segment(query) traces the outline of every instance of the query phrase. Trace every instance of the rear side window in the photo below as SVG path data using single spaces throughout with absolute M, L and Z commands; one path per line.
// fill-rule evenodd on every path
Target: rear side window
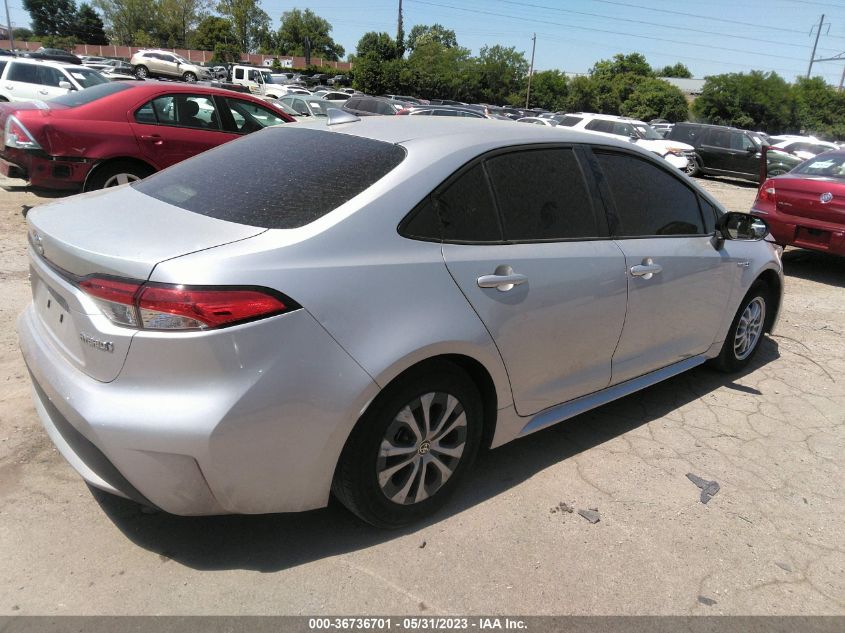
M 560 117 L 555 117 L 555 120 L 557 120 L 559 125 L 569 127 L 573 126 L 583 120 L 583 117 L 571 116 L 566 116 Z
M 401 163 L 405 156 L 404 149 L 396 145 L 350 135 L 310 129 L 298 129 L 294 126 L 276 126 L 207 151 L 132 185 L 140 192 L 162 201 L 199 214 L 235 223 L 273 229 L 289 229 L 304 226 L 327 214 L 367 189 Z
M 697 126 L 681 125 L 675 124 L 670 130 L 667 138 L 684 142 L 695 146 L 696 141 L 700 138 L 702 133 L 705 129 Z
M 497 211 L 482 167 L 479 163 L 466 171 L 435 196 L 436 208 L 442 225 L 443 239 L 449 241 L 472 242 L 500 242 L 502 238 Z
M 614 200 L 620 223 L 618 235 L 629 237 L 680 235 L 700 235 L 705 233 L 698 201 L 698 196 L 679 179 L 647 161 L 630 155 L 595 151 Z
M 108 82 L 91 87 L 81 91 L 73 91 L 65 95 L 50 99 L 49 105 L 59 104 L 71 107 L 81 106 L 92 102 L 104 97 L 132 88 L 132 82 L 115 81 L 113 82 Z
M 612 121 L 596 119 L 587 123 L 585 129 L 594 131 L 598 131 L 608 133 L 614 133 L 614 126 Z
M 487 168 L 501 214 L 505 239 L 509 241 L 532 241 L 598 237 L 600 233 L 586 185 L 573 150 L 568 148 L 557 148 L 516 152 L 495 157 L 487 160 Z
M 7 80 L 36 84 L 38 83 L 38 67 L 34 64 L 12 63 L 8 75 Z
M 0 76 L 2 76 L 2 74 L 7 64 L 7 62 L 5 61 L 0 61 Z

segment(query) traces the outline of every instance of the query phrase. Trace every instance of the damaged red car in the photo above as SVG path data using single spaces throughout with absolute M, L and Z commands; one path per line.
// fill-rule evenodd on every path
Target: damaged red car
M 26 180 L 32 187 L 55 190 L 89 191 L 135 181 L 196 154 L 262 128 L 293 121 L 292 117 L 273 105 L 250 95 L 212 87 L 166 82 L 146 81 L 142 83 L 111 82 L 44 101 L 0 104 L 0 127 L 3 131 L 3 143 L 0 149 L 0 172 L 7 177 Z
M 807 160 L 788 173 L 766 180 L 759 190 L 750 214 L 763 218 L 769 226 L 771 234 L 776 242 L 784 246 L 788 245 L 845 256 L 845 151 L 830 151 Z

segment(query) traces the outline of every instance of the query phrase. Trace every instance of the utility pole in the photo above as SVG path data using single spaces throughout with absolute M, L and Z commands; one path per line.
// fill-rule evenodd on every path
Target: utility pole
M 5 5 L 6 19 L 9 34 L 10 48 L 10 52 L 14 51 L 15 45 L 14 47 L 14 42 L 11 22 L 10 19 L 10 14 L 9 9 L 8 0 L 4 0 Z
M 807 73 L 807 77 L 809 80 L 811 73 L 812 67 L 815 60 L 815 56 L 819 39 L 823 25 L 824 21 L 824 14 L 822 14 L 817 30 L 813 48 L 809 65 Z
M 536 33 L 534 33 L 532 39 L 532 51 L 528 82 L 525 108 L 528 109 L 529 105 L 530 96 L 531 84 L 533 73 L 534 59 L 535 55 L 536 41 Z
M 405 51 L 404 40 L 403 15 L 402 4 L 402 0 L 399 0 L 398 12 L 397 27 L 396 44 L 399 57 L 403 56 Z

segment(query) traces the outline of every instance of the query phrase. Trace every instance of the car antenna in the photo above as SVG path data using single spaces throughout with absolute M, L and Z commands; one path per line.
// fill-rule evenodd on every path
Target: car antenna
M 331 126 L 332 125 L 347 123 L 357 122 L 361 120 L 360 117 L 353 114 L 337 108 L 327 108 L 327 119 L 328 117 L 327 125 Z

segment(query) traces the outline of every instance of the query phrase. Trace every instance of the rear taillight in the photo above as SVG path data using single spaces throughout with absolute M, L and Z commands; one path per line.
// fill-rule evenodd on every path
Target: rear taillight
M 14 115 L 10 115 L 7 119 L 4 132 L 4 145 L 9 148 L 20 149 L 41 149 L 40 145 L 26 128 Z
M 196 287 L 168 284 L 148 284 L 140 282 L 102 277 L 90 277 L 81 281 L 78 286 L 91 297 L 103 313 L 114 323 L 123 326 L 154 330 L 201 330 L 224 327 L 284 313 L 300 307 L 293 301 L 271 290 L 260 288 Z
M 753 207 L 755 211 L 764 215 L 776 209 L 776 193 L 775 182 L 772 180 L 766 180 L 760 187 Z

